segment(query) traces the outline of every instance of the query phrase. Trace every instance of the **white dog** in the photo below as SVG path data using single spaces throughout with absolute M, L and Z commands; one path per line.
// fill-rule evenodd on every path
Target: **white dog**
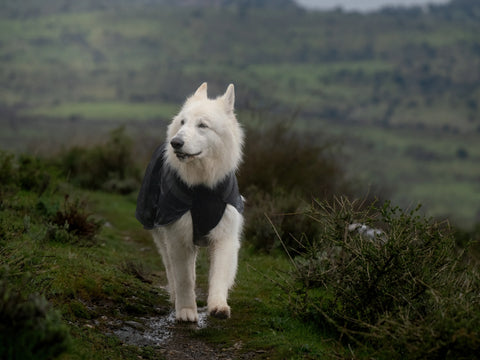
M 231 83 L 223 96 L 213 99 L 207 98 L 207 84 L 203 83 L 187 101 L 168 127 L 166 144 L 156 150 L 146 172 L 137 202 L 136 218 L 148 229 L 152 229 L 153 237 L 165 265 L 171 299 L 175 306 L 177 321 L 198 321 L 195 293 L 195 265 L 198 246 L 209 246 L 210 252 L 209 290 L 207 302 L 209 314 L 221 318 L 230 318 L 230 308 L 227 303 L 228 291 L 233 285 L 237 269 L 237 260 L 243 221 L 243 199 L 239 193 L 235 173 L 241 161 L 243 140 L 243 132 L 234 114 L 234 87 Z

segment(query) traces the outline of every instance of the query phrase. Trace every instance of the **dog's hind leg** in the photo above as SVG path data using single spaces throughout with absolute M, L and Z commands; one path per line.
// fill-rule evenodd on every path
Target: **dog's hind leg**
M 208 313 L 213 316 L 221 318 L 230 318 L 230 308 L 227 303 L 228 293 L 229 289 L 233 286 L 237 270 L 238 258 L 238 253 L 240 246 L 240 236 L 243 220 L 242 216 L 232 207 L 228 204 L 223 217 L 219 225 L 211 231 L 210 236 L 211 241 L 210 246 L 209 292 L 207 301 Z

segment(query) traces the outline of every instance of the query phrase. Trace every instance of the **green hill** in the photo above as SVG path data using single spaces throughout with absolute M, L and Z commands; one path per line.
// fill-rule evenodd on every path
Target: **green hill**
M 202 81 L 208 81 L 211 91 L 219 93 L 230 81 L 237 85 L 237 104 L 240 120 L 246 125 L 257 123 L 253 119 L 267 112 L 270 119 L 286 113 L 296 113 L 295 130 L 319 130 L 343 144 L 343 153 L 338 159 L 364 193 L 367 187 L 379 188 L 396 202 L 408 207 L 421 201 L 430 215 L 451 217 L 455 222 L 468 226 L 480 219 L 479 161 L 480 157 L 480 72 L 480 7 L 477 1 L 457 0 L 445 6 L 430 6 L 427 11 L 419 8 L 389 9 L 367 15 L 341 12 L 307 12 L 286 1 L 284 6 L 269 6 L 269 1 L 211 1 L 199 6 L 174 6 L 172 1 L 140 1 L 112 0 L 72 2 L 61 0 L 47 0 L 40 3 L 33 1 L 6 1 L 0 12 L 0 146 L 18 151 L 52 151 L 63 145 L 100 141 L 106 131 L 125 122 L 132 133 L 142 137 L 152 133 L 160 140 L 165 123 L 188 94 Z

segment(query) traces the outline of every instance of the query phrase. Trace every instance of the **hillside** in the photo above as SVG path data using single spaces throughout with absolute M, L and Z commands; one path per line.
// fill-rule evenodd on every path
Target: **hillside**
M 230 294 L 232 316 L 228 321 L 206 315 L 208 252 L 199 248 L 196 292 L 200 318 L 199 324 L 176 323 L 166 289 L 166 276 L 151 237 L 134 218 L 136 192 L 110 186 L 135 175 L 128 138 L 116 131 L 106 145 L 89 149 L 74 149 L 61 159 L 42 160 L 31 156 L 0 153 L 0 358 L 5 360 L 148 359 L 334 359 L 343 358 L 370 359 L 473 359 L 480 351 L 479 235 L 451 231 L 447 224 L 424 219 L 416 210 L 405 211 L 388 203 L 370 206 L 341 197 L 327 201 L 301 202 L 300 190 L 286 192 L 282 186 L 293 180 L 304 189 L 309 182 L 304 173 L 313 170 L 307 162 L 286 181 L 280 166 L 273 169 L 274 189 L 249 189 L 246 213 L 247 218 L 236 283 Z M 261 165 L 273 155 L 265 150 L 256 152 L 260 163 L 247 163 L 247 184 L 256 178 Z M 96 173 L 106 162 L 110 171 L 101 179 Z M 363 230 L 369 226 L 382 226 L 373 237 Z M 296 142 L 283 138 L 277 149 Z M 69 171 L 82 166 L 95 173 Z M 312 148 L 297 144 L 301 154 Z M 467 243 L 477 239 L 476 247 Z
M 264 2 L 221 2 L 224 6 L 173 6 L 166 1 L 139 1 L 114 0 L 75 2 L 48 0 L 39 5 L 33 1 L 7 1 L 0 11 L 0 147 L 17 151 L 50 152 L 72 144 L 98 142 L 111 129 L 124 122 L 132 134 L 141 138 L 145 155 L 162 135 L 165 123 L 195 86 L 206 80 L 213 93 L 220 93 L 229 82 L 236 83 L 238 116 L 245 125 L 258 126 L 258 118 L 285 118 L 284 114 L 293 114 L 297 131 L 320 131 L 343 146 L 339 159 L 362 195 L 370 188 L 406 207 L 422 202 L 430 215 L 448 217 L 465 227 L 480 221 L 480 191 L 478 187 L 480 151 L 480 39 L 480 9 L 477 1 L 457 0 L 446 6 L 433 6 L 426 12 L 420 8 L 388 10 L 366 15 L 340 12 L 307 12 L 286 2 L 284 7 L 258 6 Z

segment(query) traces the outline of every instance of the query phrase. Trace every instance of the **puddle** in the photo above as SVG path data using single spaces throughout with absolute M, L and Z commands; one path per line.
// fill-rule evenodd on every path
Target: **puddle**
M 177 323 L 175 319 L 175 314 L 173 311 L 167 315 L 148 318 L 139 318 L 135 321 L 127 321 L 122 324 L 121 327 L 113 331 L 113 334 L 125 343 L 130 345 L 143 346 L 158 346 L 167 342 L 173 335 L 176 329 L 189 329 L 193 330 L 206 328 L 207 324 L 207 307 L 198 309 L 199 317 L 198 323 Z

